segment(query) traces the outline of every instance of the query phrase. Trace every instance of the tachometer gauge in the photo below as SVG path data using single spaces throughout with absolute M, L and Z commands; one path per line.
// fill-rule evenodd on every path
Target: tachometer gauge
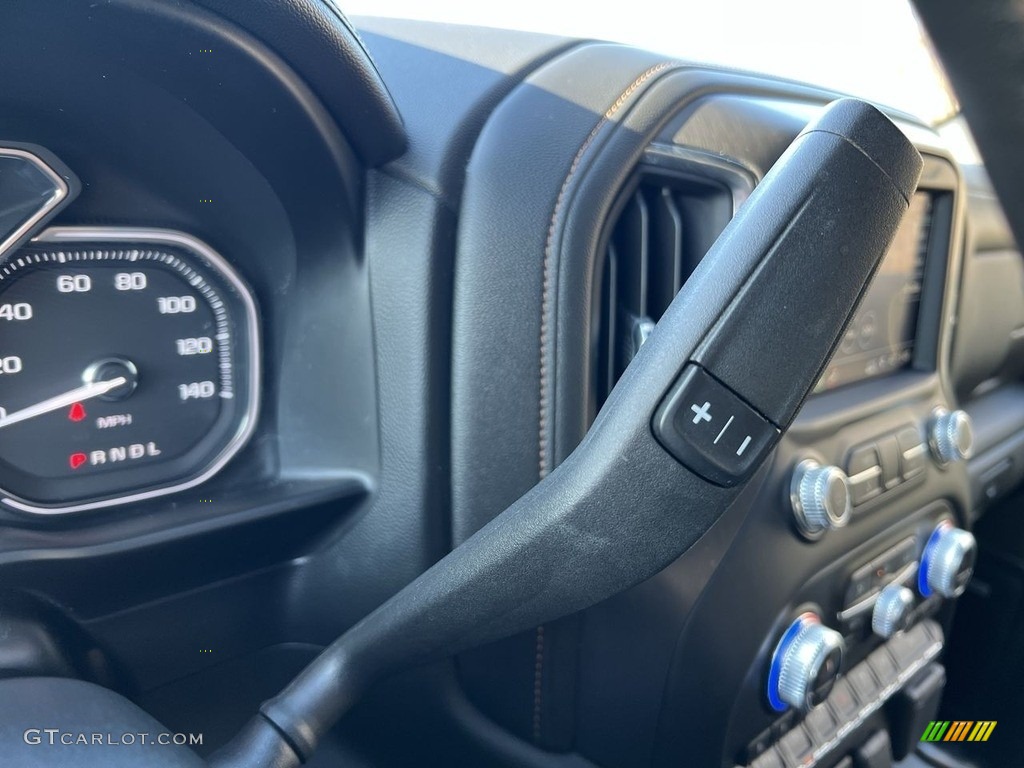
M 0 264 L 0 495 L 5 506 L 32 513 L 65 513 L 137 501 L 191 487 L 211 477 L 242 447 L 254 428 L 259 394 L 258 313 L 251 293 L 224 259 L 200 241 L 176 232 L 128 229 L 54 228 Z

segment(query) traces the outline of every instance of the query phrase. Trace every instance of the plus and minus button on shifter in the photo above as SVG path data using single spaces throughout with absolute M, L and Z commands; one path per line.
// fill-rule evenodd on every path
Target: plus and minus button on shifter
M 735 485 L 744 479 L 779 437 L 779 429 L 735 393 L 698 365 L 689 363 L 662 403 L 653 418 L 654 434 L 662 445 L 685 466 L 711 482 L 725 486 Z

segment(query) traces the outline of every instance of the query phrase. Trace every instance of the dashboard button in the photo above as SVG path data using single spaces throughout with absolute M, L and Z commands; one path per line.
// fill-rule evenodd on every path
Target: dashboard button
M 880 465 L 877 449 L 874 444 L 868 444 L 854 449 L 851 453 L 848 463 L 848 475 L 853 476 L 859 474 L 864 471 L 873 468 L 878 468 Z
M 869 665 L 877 678 L 884 685 L 888 685 L 896 681 L 898 672 L 898 667 L 887 647 L 883 645 L 870 654 L 867 660 Z
M 941 629 L 939 625 L 933 621 L 926 621 L 912 628 L 911 632 L 925 648 L 935 644 L 942 644 L 945 640 Z
M 880 464 L 882 469 L 882 484 L 885 489 L 890 489 L 901 483 L 899 447 L 895 435 L 880 439 L 877 444 L 879 453 Z
M 804 720 L 804 724 L 813 737 L 815 741 L 819 744 L 825 743 L 831 740 L 837 733 L 838 725 L 832 714 L 827 706 L 818 706 L 811 711 Z
M 903 668 L 907 668 L 922 657 L 933 642 L 928 632 L 923 625 L 919 624 L 904 633 L 894 636 L 887 644 L 890 651 L 897 662 Z
M 921 438 L 919 431 L 914 427 L 906 427 L 895 434 L 900 453 L 902 478 L 910 479 L 921 474 L 925 471 L 927 462 L 927 449 Z
M 779 437 L 779 430 L 728 388 L 698 366 L 690 363 L 657 410 L 653 422 L 653 430 L 660 443 L 682 463 L 699 475 L 716 484 L 732 486 L 745 479 Z
M 785 764 L 777 749 L 773 748 L 767 752 L 760 756 L 751 766 L 751 768 L 785 768 Z
M 872 561 L 871 566 L 878 578 L 880 587 L 886 583 L 902 569 L 916 559 L 916 545 L 914 539 L 908 539 L 888 550 L 876 559 Z
M 800 766 L 809 761 L 812 757 L 815 745 L 807 731 L 801 726 L 797 726 L 780 741 L 779 748 L 785 759 L 787 766 Z
M 858 569 L 851 577 L 849 586 L 847 590 L 844 607 L 849 607 L 859 602 L 872 591 L 875 586 L 875 571 L 871 564 L 869 564 Z
M 889 768 L 893 765 L 892 758 L 892 749 L 889 735 L 887 731 L 881 730 L 876 732 L 865 742 L 856 749 L 853 756 L 855 765 L 861 768 Z
M 847 465 L 847 472 L 850 482 L 851 501 L 854 506 L 860 505 L 882 492 L 882 473 L 878 451 L 874 444 L 857 447 L 851 452 Z
M 846 679 L 838 680 L 831 693 L 828 700 L 829 704 L 841 722 L 846 722 L 854 717 L 860 708 L 860 704 L 852 688 Z
M 875 679 L 870 669 L 867 665 L 861 664 L 852 669 L 847 677 L 852 687 L 856 692 L 860 701 L 867 703 L 873 702 L 878 696 L 880 692 L 880 687 L 878 683 Z
M 911 537 L 902 542 L 893 549 L 889 559 L 893 571 L 899 570 L 917 560 L 917 547 L 915 539 Z

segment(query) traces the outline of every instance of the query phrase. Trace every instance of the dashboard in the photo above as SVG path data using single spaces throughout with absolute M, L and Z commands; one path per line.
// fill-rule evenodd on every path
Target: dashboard
M 77 66 L 50 61 L 0 87 L 0 596 L 39 651 L 20 661 L 0 643 L 0 673 L 72 675 L 123 691 L 173 728 L 205 730 L 211 752 L 315 653 L 488 523 L 572 455 L 678 292 L 700 274 L 701 259 L 804 126 L 838 95 L 807 86 L 660 57 L 617 44 L 367 17 L 350 24 L 321 7 L 312 41 L 299 46 L 266 6 L 257 14 L 227 0 L 125 0 L 66 9 L 39 27 L 48 0 L 4 9 L 0 67 L 16 72 L 44 39 Z M 1024 267 L 981 168 L 962 168 L 937 133 L 908 114 L 886 111 L 925 158 L 921 181 L 897 234 L 811 395 L 734 504 L 685 554 L 656 576 L 571 616 L 398 677 L 333 734 L 322 761 L 355 756 L 375 765 L 407 765 L 415 743 L 455 764 L 553 766 L 838 766 L 882 732 L 891 758 L 910 755 L 946 681 L 940 661 L 975 560 L 973 528 L 985 510 L 1014 492 L 1023 478 Z M 740 459 L 755 438 L 730 419 L 717 437 Z M 703 394 L 692 404 L 693 424 L 719 427 L 719 401 Z M 794 297 L 809 329 L 830 295 Z M 740 403 L 767 424 L 773 407 L 754 394 Z M 841 283 L 836 254 L 821 253 L 818 269 Z M 791 349 L 763 348 L 782 378 Z

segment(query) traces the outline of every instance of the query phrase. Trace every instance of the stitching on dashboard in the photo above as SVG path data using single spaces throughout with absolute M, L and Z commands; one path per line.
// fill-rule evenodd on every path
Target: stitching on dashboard
M 564 204 L 567 192 L 585 154 L 603 128 L 622 107 L 639 87 L 653 76 L 674 65 L 673 61 L 666 61 L 652 67 L 639 76 L 630 85 L 607 110 L 580 147 L 575 156 L 557 197 L 549 226 L 545 247 L 543 265 L 540 344 L 540 393 L 539 416 L 539 476 L 542 481 L 550 471 L 547 444 L 549 437 L 550 404 L 548 394 L 548 379 L 547 360 L 550 337 L 548 318 L 551 304 L 551 265 L 554 240 L 558 218 Z
M 546 239 L 543 262 L 540 344 L 539 451 L 539 476 L 542 481 L 549 472 L 550 457 L 547 447 L 549 436 L 550 403 L 548 395 L 548 382 L 549 374 L 547 362 L 550 340 L 550 330 L 548 321 L 551 305 L 551 265 L 555 235 L 558 219 L 564 204 L 568 190 L 584 156 L 602 130 L 640 87 L 652 77 L 677 64 L 673 61 L 665 61 L 648 69 L 633 81 L 607 110 L 577 151 L 559 191 L 553 211 Z M 535 653 L 532 730 L 534 742 L 539 742 L 541 738 L 543 691 L 543 677 L 545 654 L 544 626 L 537 626 Z

